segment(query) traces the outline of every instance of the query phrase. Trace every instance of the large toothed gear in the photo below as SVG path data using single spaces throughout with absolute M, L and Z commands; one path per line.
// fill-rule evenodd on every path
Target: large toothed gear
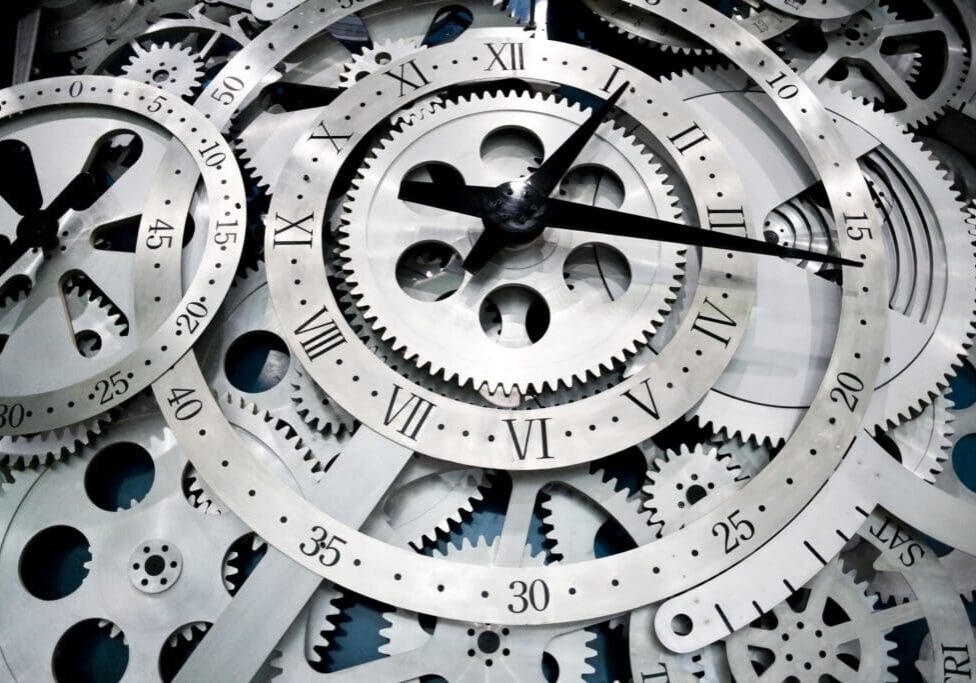
M 653 460 L 647 474 L 647 482 L 643 489 L 645 497 L 644 506 L 650 513 L 650 524 L 659 536 L 670 534 L 688 523 L 704 515 L 744 485 L 749 477 L 733 459 L 731 455 L 721 454 L 718 449 L 696 445 L 693 449 L 683 445 L 678 451 L 668 451 Z
M 50 464 L 52 461 L 77 454 L 80 450 L 92 444 L 111 421 L 113 414 L 108 412 L 86 421 L 59 429 L 30 435 L 0 436 L 0 465 L 21 469 L 27 467 L 31 468 Z
M 903 19 L 879 0 L 872 0 L 866 8 L 844 20 L 824 22 L 821 28 L 825 44 L 822 52 L 804 52 L 795 40 L 783 43 L 783 49 L 791 66 L 812 83 L 833 82 L 850 94 L 881 103 L 882 107 L 906 125 L 918 125 L 932 120 L 942 112 L 960 89 L 969 71 L 969 59 L 965 40 L 958 30 L 951 12 L 932 0 L 921 0 L 917 5 L 926 7 L 929 17 L 914 19 Z M 919 52 L 919 42 L 937 34 L 943 42 L 937 49 Z M 924 68 L 929 68 L 925 80 L 916 82 L 918 73 Z M 930 92 L 926 89 L 933 77 L 938 78 L 937 87 Z M 942 71 L 932 76 L 929 63 L 941 67 Z
M 604 22 L 626 37 L 644 42 L 668 52 L 683 55 L 694 55 L 711 54 L 713 50 L 678 26 L 623 0 L 584 0 L 584 4 Z M 766 40 L 780 35 L 796 24 L 796 19 L 765 6 L 760 0 L 736 0 L 723 6 L 733 19 L 741 22 L 744 27 Z
M 679 287 L 684 257 L 679 246 L 626 238 L 593 237 L 569 231 L 548 231 L 522 248 L 505 249 L 476 277 L 462 271 L 461 259 L 482 229 L 479 220 L 412 206 L 397 199 L 397 189 L 404 178 L 459 177 L 469 184 L 491 186 L 525 175 L 576 128 L 589 112 L 560 99 L 539 94 L 479 94 L 450 103 L 434 114 L 391 133 L 368 157 L 350 193 L 340 233 L 340 251 L 353 297 L 375 333 L 416 366 L 461 386 L 527 393 L 573 386 L 604 374 L 642 348 L 665 317 Z M 669 182 L 648 150 L 611 123 L 603 123 L 558 191 L 569 199 L 675 220 L 680 217 Z M 511 113 L 518 112 L 519 129 L 510 128 Z M 449 155 L 443 140 L 452 140 Z
M 535 681 L 541 678 L 544 654 L 551 656 L 557 662 L 560 680 L 581 681 L 596 671 L 587 661 L 599 654 L 591 646 L 596 634 L 574 625 L 519 627 L 471 624 L 440 619 L 430 633 L 422 627 L 415 614 L 396 609 L 383 615 L 388 625 L 379 633 L 388 640 L 379 650 L 388 657 L 407 656 L 421 649 L 430 653 L 425 665 L 429 673 L 457 683 L 468 683 L 500 681 Z M 435 554 L 448 560 L 473 564 L 492 564 L 499 544 L 498 538 L 490 543 L 480 536 L 474 543 L 465 537 L 460 546 L 448 544 L 443 551 L 435 550 Z M 542 556 L 526 555 L 523 565 L 542 564 Z M 362 667 L 364 681 L 368 675 L 368 664 Z M 407 678 L 408 683 L 419 683 L 420 678 Z
M 0 496 L 0 592 L 4 597 L 4 618 L 0 624 L 0 650 L 15 680 L 50 680 L 52 661 L 59 659 L 59 641 L 88 617 L 98 617 L 110 636 L 119 636 L 128 652 L 127 675 L 140 679 L 158 678 L 162 659 L 176 634 L 183 634 L 190 623 L 215 621 L 232 599 L 223 584 L 224 553 L 249 529 L 232 514 L 204 515 L 186 500 L 181 486 L 188 463 L 159 412 L 141 400 L 116 421 L 95 447 L 42 471 L 18 472 L 14 482 L 4 481 Z M 115 492 L 111 481 L 120 471 L 135 466 L 148 467 L 149 482 L 142 491 Z M 41 582 L 39 578 L 50 574 L 77 577 L 77 584 Z M 64 558 L 53 567 L 49 558 Z M 77 542 L 79 554 L 69 554 Z
M 821 676 L 835 680 L 868 683 L 898 680 L 892 669 L 898 661 L 887 654 L 896 647 L 895 642 L 889 638 L 890 628 L 866 627 L 878 599 L 868 595 L 866 582 L 857 582 L 853 571 L 846 573 L 836 559 L 818 573 L 808 585 L 750 625 L 733 633 L 724 641 L 729 664 L 735 680 L 744 683 L 763 680 L 824 680 Z M 838 623 L 857 625 L 853 630 L 836 628 Z
M 951 454 L 951 438 L 953 433 L 952 416 L 950 412 L 951 402 L 944 394 L 936 398 L 917 415 L 883 434 L 895 445 L 901 463 L 927 483 L 935 483 L 943 470 L 944 464 Z
M 871 184 L 883 229 L 881 235 L 888 255 L 889 325 L 882 367 L 866 420 L 884 430 L 911 418 L 943 392 L 972 342 L 974 303 L 976 299 L 976 259 L 966 221 L 968 214 L 935 158 L 891 117 L 875 111 L 830 87 L 817 90 L 849 143 L 860 156 L 862 170 Z M 804 414 L 823 378 L 823 363 L 833 343 L 840 305 L 837 286 L 828 279 L 775 259 L 761 259 L 758 265 L 756 306 L 749 333 L 715 386 L 691 414 L 715 431 L 776 446 L 788 438 Z M 723 141 L 763 161 L 756 170 L 755 198 L 774 209 L 777 195 L 793 196 L 816 183 L 814 178 L 793 176 L 783 167 L 797 157 L 794 148 L 770 135 L 780 122 L 765 97 L 738 90 L 735 72 L 695 72 L 671 80 L 705 119 L 719 128 Z M 777 169 L 773 178 L 763 168 Z M 751 170 L 756 162 L 743 159 Z
M 179 97 L 186 98 L 192 97 L 202 83 L 204 76 L 204 64 L 189 48 L 165 42 L 161 44 L 151 44 L 147 50 L 137 43 L 133 44 L 134 53 L 122 70 L 123 75 L 127 78 L 160 88 Z

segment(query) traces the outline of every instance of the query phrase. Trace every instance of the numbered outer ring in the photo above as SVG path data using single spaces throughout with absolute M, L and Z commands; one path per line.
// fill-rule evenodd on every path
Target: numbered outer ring
M 0 91 L 0 118 L 23 116 L 41 107 L 91 105 L 116 108 L 140 115 L 171 133 L 187 150 L 174 165 L 162 164 L 143 212 L 136 258 L 137 267 L 170 272 L 182 259 L 179 247 L 163 255 L 144 247 L 147 226 L 158 216 L 172 213 L 166 187 L 169 177 L 201 172 L 210 202 L 210 219 L 206 246 L 199 266 L 177 307 L 159 313 L 160 324 L 134 352 L 88 379 L 64 388 L 27 396 L 0 395 L 0 405 L 9 417 L 13 411 L 24 417 L 13 426 L 8 419 L 0 434 L 25 434 L 54 429 L 92 417 L 136 395 L 168 369 L 190 348 L 213 318 L 232 281 L 244 243 L 245 210 L 243 181 L 232 151 L 215 126 L 190 105 L 164 91 L 126 80 L 97 76 L 55 78 L 32 82 Z M 164 304 L 173 295 L 160 293 L 159 300 L 137 287 L 136 310 L 141 309 L 140 320 L 146 317 L 145 311 Z M 227 236 L 221 245 L 216 241 L 217 233 Z M 223 160 L 211 166 L 205 160 Z M 206 149 L 206 158 L 197 151 Z
M 488 623 L 532 624 L 576 621 L 623 612 L 700 585 L 744 559 L 783 530 L 816 495 L 854 443 L 880 364 L 886 317 L 884 254 L 881 243 L 854 244 L 842 232 L 838 239 L 843 254 L 861 258 L 867 267 L 844 272 L 842 317 L 834 352 L 815 402 L 794 435 L 774 461 L 744 487 L 704 517 L 661 540 L 618 555 L 577 564 L 529 568 L 477 566 L 430 558 L 389 546 L 333 519 L 272 478 L 246 450 L 213 401 L 195 359 L 187 358 L 154 385 L 168 421 L 202 475 L 222 500 L 262 537 L 303 566 L 344 587 L 398 607 L 449 618 Z M 797 89 L 794 98 L 775 99 L 800 136 L 822 178 L 839 226 L 845 215 L 872 215 L 872 200 L 856 162 L 813 93 L 771 51 L 716 12 L 686 0 L 656 11 L 667 19 L 679 22 L 733 59 L 774 99 L 787 84 Z M 328 568 L 299 550 L 315 534 L 314 527 L 322 527 L 345 542 L 340 560 Z M 866 387 L 856 408 L 850 412 L 831 400 L 832 380 L 842 371 L 864 378 Z M 711 530 L 735 513 L 753 525 L 754 535 L 726 553 Z M 544 610 L 515 613 L 508 607 L 519 586 L 543 580 L 551 597 Z M 176 387 L 192 387 L 201 404 L 197 413 L 179 421 L 165 398 Z
M 549 469 L 588 462 L 642 441 L 683 416 L 708 392 L 730 361 L 745 332 L 754 297 L 756 257 L 735 252 L 704 250 L 700 277 L 679 330 L 657 358 L 621 383 L 592 397 L 553 407 L 517 411 L 475 405 L 440 395 L 404 378 L 361 342 L 342 314 L 328 282 L 323 240 L 330 234 L 323 227 L 325 200 L 343 162 L 365 133 L 404 103 L 453 85 L 498 79 L 492 49 L 525 61 L 518 78 L 558 83 L 603 96 L 629 81 L 631 85 L 617 105 L 653 132 L 663 132 L 661 142 L 692 189 L 700 217 L 713 212 L 725 222 L 741 224 L 724 232 L 746 235 L 750 219 L 744 191 L 725 149 L 694 124 L 689 108 L 665 86 L 625 64 L 578 47 L 526 38 L 524 33 L 488 30 L 441 48 L 423 51 L 411 59 L 351 88 L 333 102 L 303 141 L 297 144 L 274 192 L 266 233 L 265 253 L 270 291 L 287 339 L 309 374 L 330 397 L 367 426 L 399 444 L 434 457 L 471 466 L 510 469 Z M 403 77 L 418 87 L 403 84 Z

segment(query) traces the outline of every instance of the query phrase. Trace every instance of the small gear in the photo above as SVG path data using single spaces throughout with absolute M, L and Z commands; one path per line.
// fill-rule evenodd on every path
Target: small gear
M 927 10 L 928 18 L 905 20 L 878 0 L 872 0 L 864 10 L 838 21 L 824 21 L 821 26 L 823 50 L 805 53 L 799 46 L 803 42 L 796 40 L 784 41 L 781 46 L 791 66 L 808 80 L 815 83 L 833 82 L 846 92 L 878 103 L 904 124 L 914 126 L 930 121 L 942 112 L 959 90 L 969 70 L 966 45 L 951 16 L 931 0 L 919 0 Z M 927 87 L 934 82 L 931 77 L 917 82 L 918 73 L 931 61 L 943 67 L 933 90 Z M 940 45 L 936 48 L 929 48 L 924 38 L 939 35 Z
M 605 479 L 602 471 L 591 473 L 586 468 L 575 472 L 562 474 L 559 485 L 546 488 L 547 497 L 541 503 L 544 534 L 549 543 L 547 549 L 550 555 L 566 563 L 582 562 L 596 558 L 596 540 L 600 531 L 608 521 L 612 520 L 627 532 L 638 545 L 652 540 L 654 536 L 649 520 L 649 513 L 642 508 L 640 499 L 623 487 L 613 478 Z M 633 532 L 647 530 L 643 537 Z
M 749 477 L 730 455 L 720 453 L 718 449 L 697 445 L 693 448 L 682 445 L 678 451 L 668 451 L 653 460 L 647 474 L 647 483 L 643 488 L 645 499 L 643 505 L 650 513 L 650 523 L 660 537 L 676 531 L 691 521 L 704 515 L 745 484 Z
M 424 45 L 418 44 L 417 39 L 396 39 L 373 44 L 353 55 L 345 64 L 339 80 L 342 87 L 349 87 L 369 75 L 383 68 L 390 63 L 399 61 L 421 50 L 426 49 Z
M 685 252 L 674 245 L 638 243 L 626 238 L 605 238 L 597 242 L 584 235 L 551 232 L 519 249 L 508 249 L 494 259 L 487 271 L 474 278 L 460 270 L 461 255 L 469 250 L 479 228 L 470 220 L 410 208 L 388 190 L 404 178 L 441 173 L 480 185 L 492 185 L 527 173 L 544 152 L 566 137 L 586 114 L 582 108 L 545 94 L 484 94 L 448 103 L 436 113 L 391 133 L 365 162 L 347 202 L 338 241 L 352 295 L 374 331 L 398 353 L 432 375 L 478 390 L 530 393 L 570 388 L 607 372 L 641 348 L 664 319 L 678 291 Z M 560 193 L 587 202 L 628 207 L 632 211 L 678 220 L 677 200 L 664 174 L 646 148 L 612 124 L 605 123 L 562 184 Z M 466 160 L 459 169 L 442 160 L 444 136 L 473 145 L 471 152 L 451 155 Z M 528 134 L 508 127 L 506 113 L 517 111 Z M 366 255 L 374 252 L 379 243 L 391 256 L 381 261 Z M 434 328 L 428 323 L 434 317 L 443 322 Z M 505 369 L 502 374 L 485 372 L 490 368 Z M 578 349 L 589 350 L 584 361 Z
M 771 679 L 856 681 L 860 683 L 877 683 L 881 681 L 898 681 L 892 670 L 898 661 L 887 654 L 897 646 L 888 636 L 890 631 L 862 627 L 854 632 L 855 642 L 846 637 L 838 639 L 836 626 L 838 622 L 858 624 L 867 623 L 877 600 L 867 594 L 865 582 L 857 582 L 853 571 L 845 573 L 839 560 L 834 560 L 818 573 L 808 585 L 748 626 L 735 632 L 726 639 L 725 644 L 729 664 L 735 680 L 742 683 Z
M 305 374 L 300 371 L 296 370 L 295 381 L 291 383 L 291 398 L 294 404 L 294 409 L 310 427 L 326 434 L 340 433 L 354 429 L 356 422 L 354 418 L 322 392 Z
M 750 478 L 754 477 L 772 460 L 774 453 L 766 444 L 760 444 L 735 438 L 730 438 L 723 434 L 712 435 L 708 442 L 710 446 L 718 449 L 719 458 L 726 455 L 731 456 L 732 460 L 742 468 L 742 472 Z
M 147 50 L 137 43 L 133 43 L 133 54 L 126 65 L 122 67 L 122 74 L 127 78 L 160 88 L 182 98 L 189 98 L 193 96 L 202 83 L 204 76 L 204 66 L 201 60 L 193 54 L 191 48 L 165 42 L 161 44 L 151 44 Z
M 187 48 L 191 50 L 195 62 L 201 63 L 208 72 L 216 71 L 227 61 L 228 57 L 249 42 L 251 34 L 256 33 L 256 26 L 249 15 L 213 5 L 206 5 L 188 0 L 151 0 L 139 4 L 123 25 L 106 38 L 89 45 L 72 56 L 71 65 L 75 73 L 116 75 L 120 66 L 124 67 L 132 57 L 159 45 L 161 39 L 171 39 L 175 49 Z M 133 77 L 140 81 L 138 71 Z M 212 50 L 216 46 L 220 52 Z

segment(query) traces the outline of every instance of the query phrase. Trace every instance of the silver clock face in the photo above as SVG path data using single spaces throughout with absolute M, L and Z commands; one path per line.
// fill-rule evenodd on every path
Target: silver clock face
M 354 0 L 68 1 L 11 9 L 9 87 L 0 91 L 0 583 L 6 609 L 0 635 L 4 672 L 13 681 L 229 680 L 470 681 L 803 681 L 970 680 L 976 645 L 966 603 L 973 596 L 975 507 L 970 478 L 976 373 L 971 355 L 976 305 L 976 171 L 970 154 L 974 8 L 962 0 L 782 2 L 775 0 L 576 0 L 561 2 Z

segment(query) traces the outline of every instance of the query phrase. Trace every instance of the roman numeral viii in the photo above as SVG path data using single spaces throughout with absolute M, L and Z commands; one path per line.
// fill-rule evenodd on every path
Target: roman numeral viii
M 343 344 L 345 340 L 340 329 L 332 318 L 327 308 L 324 306 L 295 329 L 295 333 L 299 338 L 300 344 L 311 362 Z

